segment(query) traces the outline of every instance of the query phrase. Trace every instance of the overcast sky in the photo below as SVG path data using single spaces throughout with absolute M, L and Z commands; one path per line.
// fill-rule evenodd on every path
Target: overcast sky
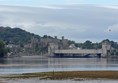
M 33 6 L 46 5 L 51 5 L 64 4 L 101 4 L 105 5 L 106 4 L 113 5 L 117 5 L 118 4 L 118 0 L 0 0 L 0 4 L 5 5 L 15 5 L 28 6 Z
M 118 0 L 0 0 L 0 25 L 3 26 L 19 27 L 27 31 L 38 34 L 41 36 L 45 35 L 57 36 L 62 37 L 60 36 L 65 36 L 66 38 L 74 40 L 78 42 L 82 42 L 86 40 L 90 40 L 95 42 L 100 41 L 107 38 L 113 40 L 118 41 L 118 6 L 115 4 L 118 4 Z

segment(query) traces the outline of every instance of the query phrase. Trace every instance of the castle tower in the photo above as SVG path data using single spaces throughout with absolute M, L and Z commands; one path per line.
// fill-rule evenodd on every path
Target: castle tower
M 102 44 L 102 48 L 103 54 L 104 57 L 109 56 L 110 56 L 111 49 L 111 45 L 110 42 L 106 41 L 105 40 Z
M 64 40 L 64 36 L 62 36 L 62 42 Z
M 53 37 L 56 39 L 57 39 L 57 36 Z
M 49 43 L 48 46 L 48 53 L 50 56 L 53 55 L 54 51 L 58 49 L 58 45 L 54 43 Z

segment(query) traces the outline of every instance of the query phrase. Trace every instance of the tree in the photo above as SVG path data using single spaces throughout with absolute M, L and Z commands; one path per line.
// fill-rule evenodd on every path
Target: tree
M 0 40 L 0 58 L 2 58 L 6 56 L 7 54 L 7 48 L 5 46 L 4 42 Z
M 92 42 L 88 40 L 84 42 L 83 47 L 83 48 L 88 49 L 92 49 L 93 47 Z

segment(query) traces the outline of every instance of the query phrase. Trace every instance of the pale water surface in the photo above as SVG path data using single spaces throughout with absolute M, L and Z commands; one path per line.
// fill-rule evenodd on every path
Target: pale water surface
M 39 72 L 56 71 L 82 71 L 95 70 L 93 71 L 98 70 L 111 70 L 118 71 L 118 59 L 114 59 L 98 58 L 49 58 L 33 57 L 15 57 L 17 58 L 12 58 L 0 59 L 0 74 L 17 74 L 26 73 Z

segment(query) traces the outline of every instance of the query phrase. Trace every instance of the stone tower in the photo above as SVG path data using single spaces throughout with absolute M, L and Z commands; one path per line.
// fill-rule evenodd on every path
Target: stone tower
M 58 49 L 58 44 L 53 43 L 49 43 L 48 46 L 48 53 L 50 56 L 53 55 L 54 51 Z
M 110 42 L 106 41 L 105 40 L 102 44 L 102 49 L 104 58 L 105 57 L 110 56 L 111 50 L 111 46 Z

